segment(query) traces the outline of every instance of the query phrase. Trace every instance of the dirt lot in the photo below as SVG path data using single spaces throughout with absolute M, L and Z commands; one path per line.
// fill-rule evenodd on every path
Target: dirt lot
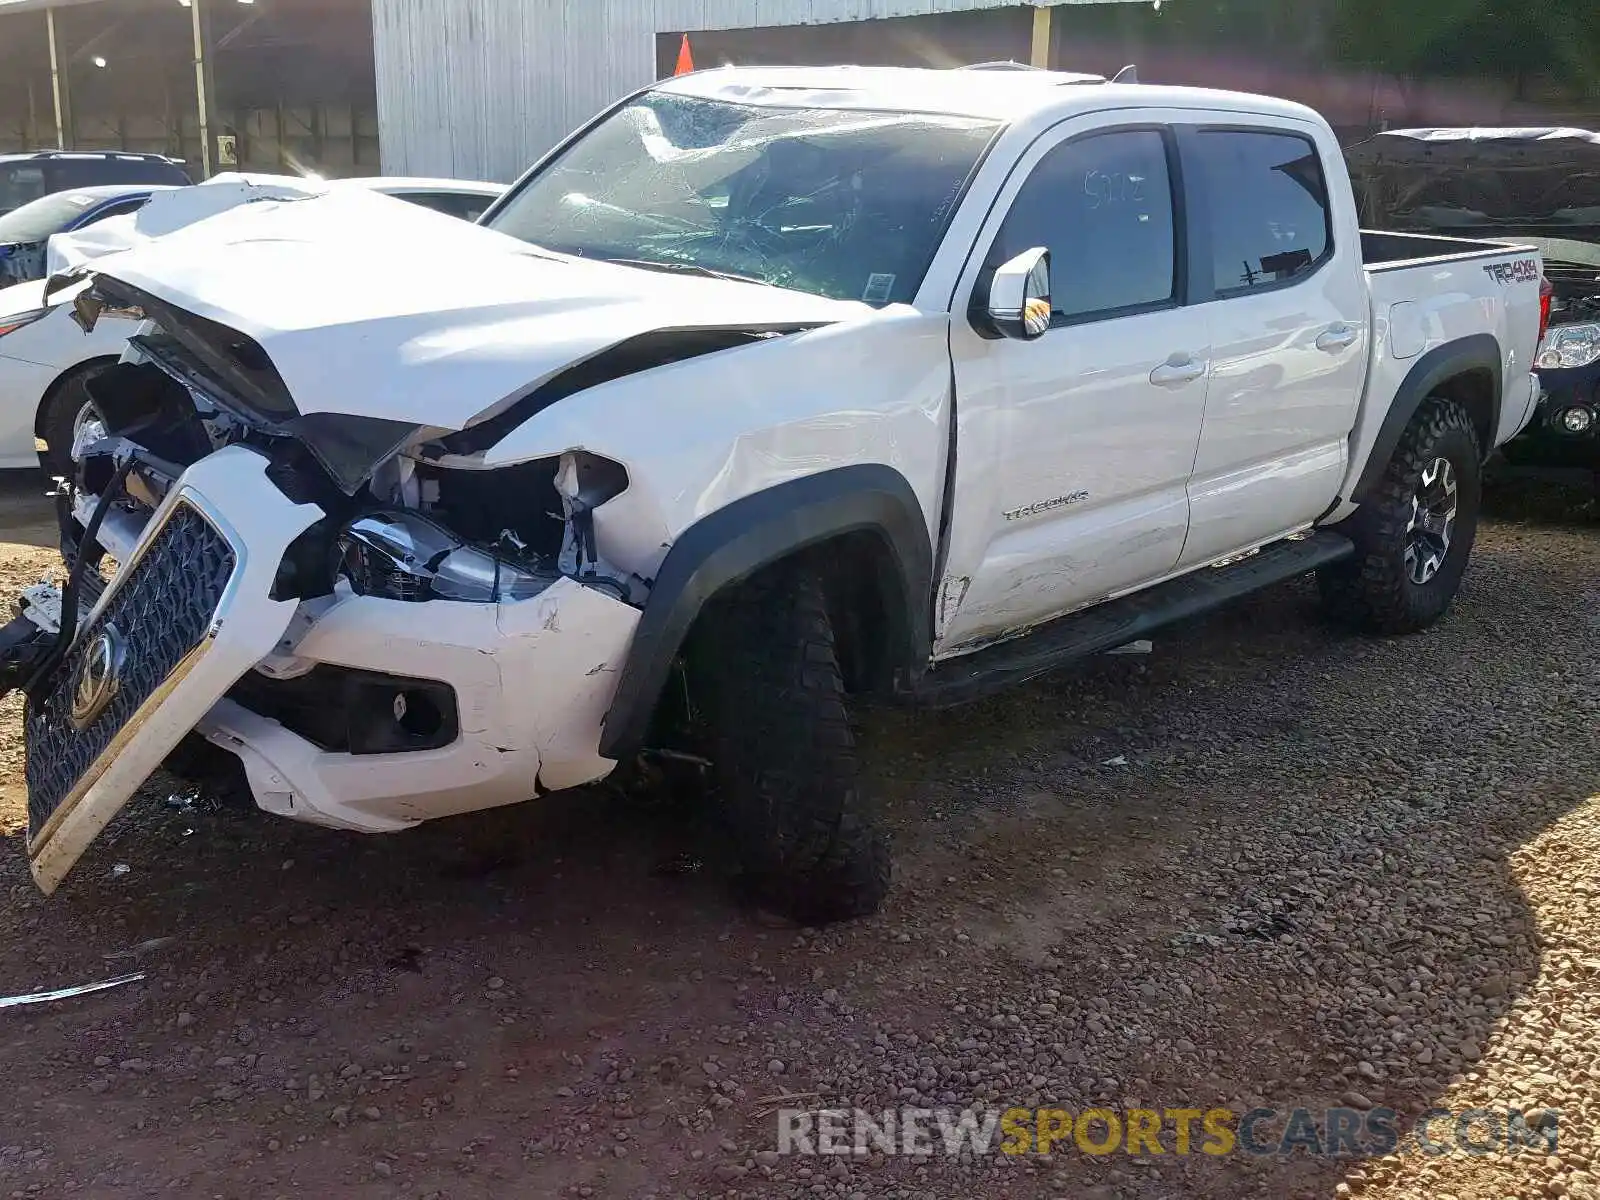
M 144 982 L 45 1007 L 0 1011 L 0 1196 L 923 1197 L 1417 1196 L 1435 1200 L 1600 1194 L 1600 541 L 1600 520 L 1559 493 L 1525 492 L 1499 504 L 1457 612 L 1430 636 L 1384 643 L 1339 636 L 1318 622 L 1311 588 L 1291 586 L 1159 642 L 1151 657 L 1116 657 L 965 714 L 865 717 L 866 755 L 898 842 L 898 888 L 881 918 L 824 932 L 788 930 L 738 907 L 710 872 L 661 869 L 683 843 L 674 820 L 600 790 L 375 841 L 317 832 L 151 786 L 49 903 L 36 896 L 24 864 L 17 698 L 5 703 L 0 744 L 9 784 L 0 865 L 0 992 L 33 991 L 144 971 Z M 1554 1110 L 1558 1152 L 1376 1159 L 1204 1157 L 1055 1154 L 1043 1159 L 776 1159 L 775 1097 L 796 1104 L 1299 1108 L 1392 1106 L 1404 1127 L 1430 1107 Z M 47 514 L 22 484 L 8 492 L 5 542 L 50 545 Z M 30 583 L 54 556 L 24 544 L 0 549 L 0 584 Z

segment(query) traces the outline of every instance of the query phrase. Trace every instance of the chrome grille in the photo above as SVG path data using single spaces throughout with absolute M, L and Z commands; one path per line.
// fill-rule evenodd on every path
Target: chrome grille
M 35 837 L 137 712 L 207 636 L 237 562 L 234 551 L 216 528 L 187 503 L 180 502 L 147 550 L 121 582 L 100 615 L 78 635 L 73 648 L 42 687 L 43 704 L 29 702 L 25 722 L 30 831 Z M 119 638 L 121 651 L 115 695 L 80 729 L 72 720 L 84 663 L 109 628 Z

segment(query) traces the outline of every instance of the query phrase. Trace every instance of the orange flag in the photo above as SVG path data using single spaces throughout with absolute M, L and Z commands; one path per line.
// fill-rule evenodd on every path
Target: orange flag
M 674 76 L 692 73 L 695 69 L 688 34 L 683 35 Z

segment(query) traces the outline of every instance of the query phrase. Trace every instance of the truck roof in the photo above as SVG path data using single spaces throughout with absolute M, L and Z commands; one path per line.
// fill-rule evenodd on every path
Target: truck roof
M 658 91 L 773 107 L 808 107 L 933 114 L 1020 123 L 1042 115 L 1063 116 L 1115 107 L 1142 108 L 1222 108 L 1248 113 L 1320 120 L 1312 109 L 1286 100 L 1226 91 L 1136 83 L 1107 82 L 1105 76 L 1057 71 L 834 66 L 830 67 L 724 67 L 668 78 L 655 86 Z

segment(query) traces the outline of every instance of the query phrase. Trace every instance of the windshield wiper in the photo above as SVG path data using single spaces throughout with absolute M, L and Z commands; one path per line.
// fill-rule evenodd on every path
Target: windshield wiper
M 664 272 L 689 274 L 728 281 L 766 285 L 767 281 L 759 278 L 723 271 L 684 261 L 622 258 L 605 258 L 601 260 L 608 263 Z

